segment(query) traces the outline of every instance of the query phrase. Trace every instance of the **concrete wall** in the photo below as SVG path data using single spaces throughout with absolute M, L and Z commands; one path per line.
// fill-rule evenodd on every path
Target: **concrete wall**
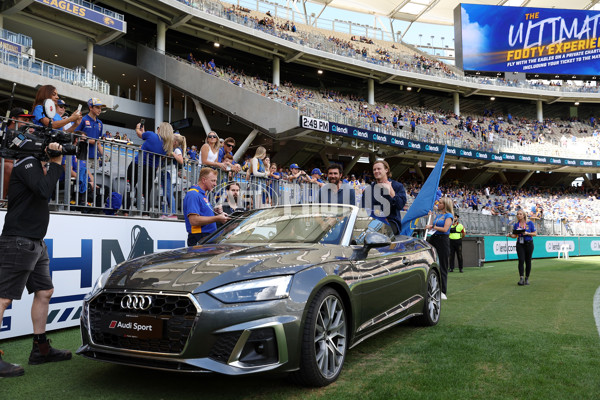
M 138 67 L 163 80 L 166 84 L 176 87 L 180 90 L 198 98 L 202 102 L 232 114 L 235 118 L 260 129 L 265 132 L 275 128 L 275 133 L 284 132 L 299 126 L 299 116 L 298 111 L 287 106 L 264 97 L 252 91 L 242 89 L 214 76 L 205 73 L 190 65 L 143 46 L 138 46 Z

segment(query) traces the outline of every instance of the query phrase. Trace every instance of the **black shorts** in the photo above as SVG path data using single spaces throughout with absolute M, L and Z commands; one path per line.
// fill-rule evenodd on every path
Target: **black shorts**
M 0 298 L 15 300 L 21 299 L 22 293 L 26 286 L 29 293 L 45 290 L 53 289 L 49 268 L 49 258 L 46 245 L 43 240 L 35 240 L 23 237 L 15 236 L 0 236 Z

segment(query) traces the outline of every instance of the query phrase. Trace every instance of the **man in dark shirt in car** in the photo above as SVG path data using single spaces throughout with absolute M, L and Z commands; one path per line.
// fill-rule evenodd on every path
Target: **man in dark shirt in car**
M 53 286 L 49 269 L 49 258 L 46 245 L 43 239 L 47 231 L 49 220 L 48 201 L 52 195 L 62 171 L 61 163 L 62 159 L 61 146 L 57 143 L 50 143 L 47 149 L 57 151 L 53 154 L 46 172 L 41 161 L 31 155 L 15 161 L 10 181 L 7 211 L 0 241 L 0 322 L 4 312 L 14 300 L 19 300 L 25 287 L 34 295 L 31 313 L 33 325 L 33 346 L 29 359 L 29 364 L 34 365 L 71 359 L 71 352 L 67 350 L 58 350 L 50 346 L 50 342 L 46 337 L 46 324 L 50 299 L 53 293 Z M 0 351 L 0 377 L 11 377 L 24 375 L 23 367 L 3 361 Z

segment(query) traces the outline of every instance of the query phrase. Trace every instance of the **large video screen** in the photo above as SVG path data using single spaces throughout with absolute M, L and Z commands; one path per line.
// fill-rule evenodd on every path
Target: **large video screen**
M 596 11 L 497 6 L 459 4 L 454 11 L 456 58 L 456 65 L 466 71 L 518 72 L 540 74 L 600 75 L 600 12 Z

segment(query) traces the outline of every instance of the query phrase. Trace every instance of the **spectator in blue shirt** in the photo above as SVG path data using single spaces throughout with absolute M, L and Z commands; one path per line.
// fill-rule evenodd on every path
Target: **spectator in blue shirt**
M 89 167 L 94 168 L 100 166 L 96 162 L 97 159 L 102 158 L 103 154 L 103 149 L 99 141 L 95 140 L 102 138 L 103 130 L 103 124 L 98 118 L 102 111 L 102 107 L 105 107 L 104 103 L 98 98 L 90 98 L 88 102 L 89 113 L 82 118 L 80 124 L 77 126 L 76 131 L 82 131 L 88 138 L 88 151 Z
M 172 126 L 166 122 L 162 122 L 158 127 L 157 132 L 145 131 L 143 126 L 138 123 L 136 127 L 136 133 L 144 142 L 141 147 L 141 151 L 136 154 L 134 161 L 129 164 L 127 171 L 127 179 L 131 186 L 130 192 L 125 199 L 125 209 L 128 210 L 130 205 L 130 196 L 134 195 L 136 187 L 142 190 L 141 195 L 145 197 L 147 208 L 151 205 L 149 201 L 151 198 L 153 186 L 153 182 L 156 175 L 156 169 L 161 162 L 161 156 L 172 156 L 174 136 Z M 139 163 L 143 164 L 141 176 L 139 174 Z M 137 203 L 137 209 L 141 211 L 142 205 Z M 139 160 L 139 154 L 142 154 L 142 161 Z
M 59 98 L 56 88 L 51 85 L 44 85 L 39 88 L 33 104 L 33 118 L 32 123 L 38 125 L 48 127 L 51 122 L 51 129 L 61 130 L 64 126 L 70 123 L 74 123 L 69 131 L 72 132 L 77 124 L 81 117 L 81 113 L 77 110 L 68 118 L 62 119 L 60 115 L 56 113 L 56 109 Z M 54 103 L 53 110 L 55 113 L 51 121 L 46 114 L 44 110 L 44 101 L 50 98 Z
M 217 161 L 220 163 L 224 163 L 224 158 L 226 154 L 230 154 L 233 158 L 233 150 L 235 146 L 235 138 L 229 137 L 224 140 L 223 145 L 219 148 L 218 157 Z M 231 170 L 236 173 L 240 172 L 241 167 L 234 159 L 231 163 Z
M 194 145 L 192 145 L 188 150 L 187 154 L 188 154 L 189 159 L 193 161 L 198 161 L 197 147 Z
M 319 185 L 319 187 L 323 187 L 325 184 L 325 183 L 321 178 L 323 174 L 319 168 L 314 168 L 311 172 L 311 178 L 310 176 L 311 182 L 311 183 L 315 183 Z
M 217 174 L 215 170 L 209 167 L 205 167 L 201 169 L 197 185 L 192 186 L 185 196 L 183 203 L 183 209 L 185 220 L 186 229 L 188 233 L 187 246 L 193 246 L 217 230 L 217 223 L 225 223 L 230 219 L 228 215 L 222 212 L 222 208 L 218 207 L 213 208 L 206 194 L 217 186 Z

